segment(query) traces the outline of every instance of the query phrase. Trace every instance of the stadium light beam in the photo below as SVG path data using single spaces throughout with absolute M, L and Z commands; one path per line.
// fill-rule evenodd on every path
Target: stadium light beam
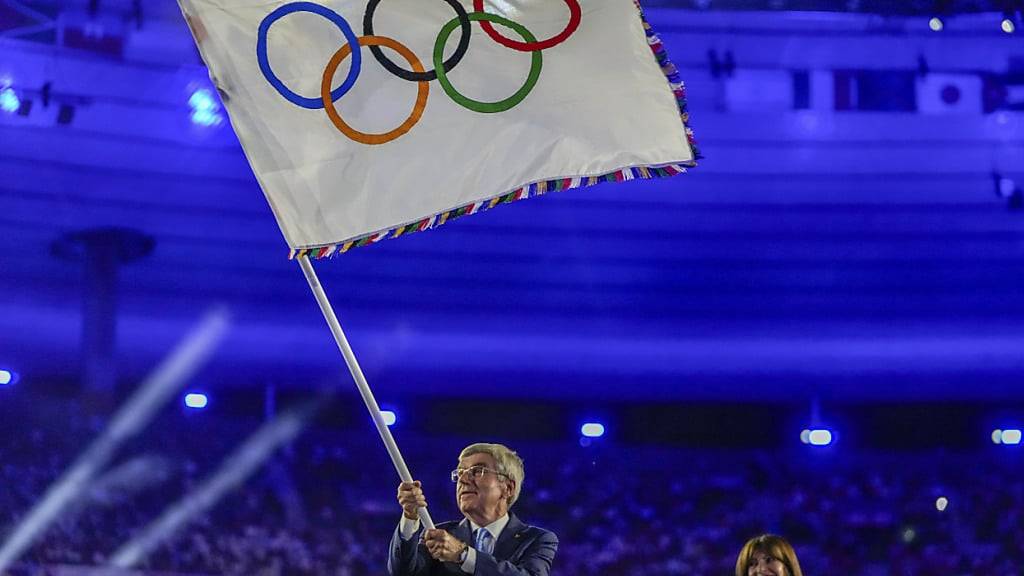
M 2 574 L 69 505 L 86 492 L 97 473 L 110 461 L 116 450 L 125 440 L 135 435 L 152 419 L 159 407 L 165 404 L 211 353 L 226 331 L 228 323 L 227 314 L 220 309 L 206 315 L 199 326 L 183 340 L 143 382 L 111 419 L 107 427 L 74 462 L 68 470 L 50 486 L 20 523 L 16 525 L 0 548 L 0 574 Z
M 316 404 L 310 402 L 297 410 L 284 412 L 263 426 L 225 459 L 216 472 L 207 478 L 192 492 L 185 495 L 162 513 L 158 519 L 144 529 L 134 538 L 121 546 L 111 557 L 110 566 L 121 569 L 130 569 L 145 558 L 156 548 L 196 516 L 203 513 L 218 503 L 225 494 L 239 485 L 261 466 L 278 447 L 290 441 L 298 435 L 317 408 Z

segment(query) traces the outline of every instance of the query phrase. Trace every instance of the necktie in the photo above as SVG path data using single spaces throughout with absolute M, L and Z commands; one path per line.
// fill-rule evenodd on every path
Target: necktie
M 493 538 L 488 530 L 481 528 L 477 530 L 475 537 L 475 548 L 480 552 L 491 554 L 493 551 Z

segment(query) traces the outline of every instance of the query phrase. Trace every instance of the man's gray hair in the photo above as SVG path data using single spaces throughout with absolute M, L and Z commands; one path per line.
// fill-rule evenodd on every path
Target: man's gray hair
M 523 462 L 516 452 L 501 444 L 491 443 L 474 443 L 463 449 L 459 456 L 459 460 L 474 454 L 489 454 L 495 461 L 497 471 L 506 475 L 514 481 L 514 489 L 509 502 L 509 509 L 518 500 L 525 475 Z

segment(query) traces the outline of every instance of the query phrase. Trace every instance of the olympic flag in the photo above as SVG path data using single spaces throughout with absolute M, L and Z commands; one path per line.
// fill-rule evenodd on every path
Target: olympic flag
M 695 163 L 697 155 L 688 131 L 684 87 L 633 0 L 322 0 L 307 2 L 232 0 L 178 0 L 251 165 L 293 254 L 321 257 L 386 238 L 429 228 L 495 205 L 543 193 L 608 181 L 676 175 Z

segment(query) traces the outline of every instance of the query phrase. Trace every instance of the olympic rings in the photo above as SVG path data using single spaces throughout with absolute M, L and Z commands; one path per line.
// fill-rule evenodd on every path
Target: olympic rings
M 513 107 L 522 101 L 526 97 L 536 84 L 542 68 L 542 56 L 539 50 L 532 52 L 531 65 L 527 79 L 523 86 L 511 96 L 503 100 L 491 103 L 474 100 L 463 95 L 456 90 L 449 80 L 441 64 L 445 44 L 452 31 L 459 23 L 459 19 L 455 18 L 444 25 L 441 30 L 435 43 L 433 56 L 438 80 L 446 94 L 454 101 L 464 107 L 477 112 L 486 113 L 502 112 Z M 482 12 L 475 12 L 468 15 L 469 21 L 494 22 L 510 28 L 520 35 L 528 42 L 535 43 L 536 39 L 524 26 L 499 16 Z
M 561 43 L 574 33 L 580 23 L 582 17 L 581 8 L 577 0 L 565 0 L 570 12 L 570 18 L 565 28 L 558 34 L 548 39 L 541 41 L 518 42 L 504 37 L 495 30 L 489 21 L 481 21 L 481 28 L 496 42 L 512 49 L 520 51 L 534 51 L 547 49 Z M 483 0 L 473 0 L 473 7 L 475 12 L 484 12 L 484 5 Z
M 483 0 L 473 0 L 474 13 L 467 13 L 460 0 L 443 0 L 456 12 L 456 16 L 442 27 L 434 44 L 432 58 L 435 69 L 427 71 L 411 49 L 391 38 L 373 34 L 373 16 L 381 0 L 368 0 L 363 20 L 364 36 L 356 37 L 346 19 L 327 7 L 308 1 L 294 2 L 280 6 L 262 20 L 258 29 L 256 52 L 259 68 L 267 81 L 280 95 L 295 105 L 309 109 L 323 108 L 334 125 L 342 134 L 359 143 L 374 145 L 392 141 L 407 133 L 423 116 L 429 92 L 429 82 L 436 79 L 454 102 L 470 110 L 482 113 L 492 113 L 506 111 L 521 103 L 537 84 L 543 64 L 541 51 L 562 43 L 578 29 L 581 18 L 580 0 L 564 0 L 569 8 L 570 18 L 565 28 L 553 37 L 540 41 L 522 25 L 500 16 L 484 12 Z M 268 57 L 268 31 L 278 19 L 296 12 L 309 12 L 322 16 L 337 26 L 347 41 L 331 58 L 322 75 L 320 98 L 307 98 L 293 92 L 272 71 Z M 398 128 L 380 134 L 365 133 L 354 129 L 342 119 L 334 104 L 352 89 L 361 71 L 361 52 L 355 46 L 367 46 L 380 64 L 395 76 L 418 83 L 417 99 L 409 116 Z M 531 66 L 525 82 L 512 96 L 496 102 L 484 102 L 471 99 L 458 92 L 446 75 L 458 65 L 467 52 L 471 33 L 471 24 L 477 21 L 490 37 L 504 46 L 522 52 L 531 52 Z M 352 60 L 348 74 L 340 87 L 330 90 L 334 75 L 341 62 L 351 54 Z M 454 53 L 444 61 L 445 44 L 456 27 L 461 27 L 461 37 Z M 404 69 L 385 56 L 380 47 L 392 49 L 408 62 L 412 70 Z M 494 29 L 493 22 L 509 28 L 523 38 L 524 42 L 514 41 L 503 36 Z
M 321 91 L 322 103 L 330 119 L 337 129 L 354 141 L 371 145 L 381 144 L 394 140 L 408 132 L 420 119 L 425 109 L 430 85 L 426 80 L 418 81 L 418 89 L 416 101 L 411 114 L 399 127 L 382 134 L 371 134 L 357 131 L 344 122 L 334 106 L 330 89 L 334 75 L 339 65 L 352 51 L 352 44 L 344 44 L 333 56 L 326 67 L 322 78 Z M 391 38 L 380 36 L 363 36 L 358 39 L 359 46 L 384 46 L 396 51 L 408 61 L 415 73 L 424 74 L 424 66 L 410 49 Z
M 444 72 L 450 72 L 464 56 L 468 49 L 471 32 L 471 23 L 465 9 L 458 0 L 443 0 L 453 8 L 461 25 L 461 36 L 455 51 L 448 60 L 443 63 Z M 435 70 L 418 73 L 403 69 L 386 57 L 380 47 L 373 45 L 370 49 L 377 61 L 390 72 L 400 78 L 411 81 L 432 81 L 436 79 L 437 75 Z M 369 0 L 364 16 L 364 36 L 374 36 L 373 17 L 376 9 L 381 0 Z
M 267 35 L 271 25 L 282 17 L 295 12 L 309 12 L 321 15 L 336 25 L 344 35 L 348 44 L 353 45 L 357 44 L 357 38 L 346 20 L 331 9 L 311 2 L 296 2 L 280 6 L 261 21 L 258 31 L 257 46 L 257 59 L 261 70 L 267 80 L 281 95 L 294 104 L 307 109 L 318 109 L 323 107 L 321 99 L 303 97 L 290 90 L 274 73 L 270 66 L 267 51 Z M 332 102 L 340 98 L 351 89 L 359 75 L 361 66 L 361 54 L 357 51 L 353 56 L 349 72 L 341 86 L 330 93 Z

